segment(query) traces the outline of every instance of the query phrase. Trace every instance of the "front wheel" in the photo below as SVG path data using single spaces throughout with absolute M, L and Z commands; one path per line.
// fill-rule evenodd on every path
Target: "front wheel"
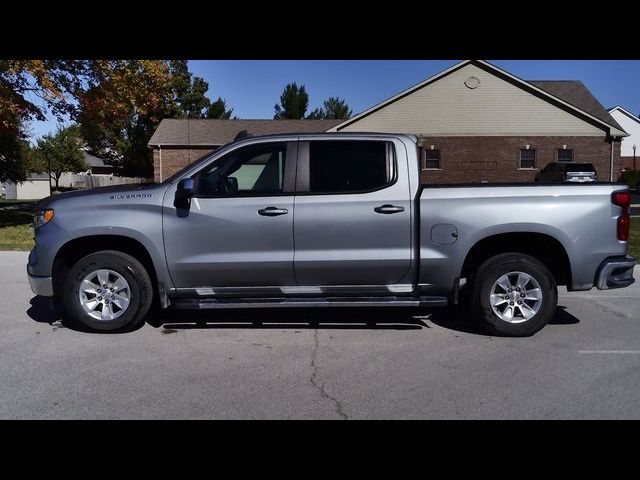
M 551 272 L 538 260 L 528 255 L 516 253 L 508 253 L 495 256 L 484 262 L 478 269 L 471 288 L 471 307 L 474 315 L 489 332 L 504 336 L 531 336 L 546 325 L 554 315 L 557 303 L 557 288 Z
M 66 312 L 73 322 L 90 330 L 108 332 L 132 330 L 144 324 L 144 318 L 152 303 L 153 289 L 148 273 L 140 262 L 131 256 L 117 251 L 101 251 L 86 256 L 74 264 L 65 280 L 63 299 Z

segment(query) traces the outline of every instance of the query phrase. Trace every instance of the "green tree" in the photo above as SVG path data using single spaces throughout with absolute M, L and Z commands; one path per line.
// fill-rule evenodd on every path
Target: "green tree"
M 5 131 L 0 133 L 0 182 L 10 181 L 16 183 L 24 181 L 28 173 L 30 173 L 30 148 L 27 141 L 14 134 Z
M 286 86 L 280 98 L 280 104 L 276 104 L 274 107 L 275 111 L 274 119 L 300 119 L 304 118 L 308 105 L 308 95 L 304 85 L 299 86 L 294 82 L 287 85 Z
M 345 100 L 343 100 L 337 97 L 331 97 L 324 101 L 324 118 L 329 119 L 349 119 L 352 115 L 352 111 L 349 107 Z
M 346 103 L 345 101 L 337 97 L 331 97 L 323 102 L 323 108 L 317 108 L 310 113 L 306 118 L 309 119 L 349 119 L 352 115 L 352 111 Z
M 78 94 L 78 108 L 73 117 L 80 125 L 82 136 L 92 151 L 106 159 L 110 163 L 119 169 L 122 174 L 134 176 L 150 176 L 152 172 L 151 155 L 147 147 L 147 143 L 163 117 L 176 116 L 175 91 L 168 62 L 148 60 L 109 60 L 107 61 L 94 61 L 93 72 L 88 87 Z
M 325 117 L 325 113 L 323 109 L 321 108 L 316 108 L 306 116 L 307 119 L 324 119 Z
M 29 151 L 28 144 L 25 140 L 27 136 L 23 126 L 29 121 L 46 119 L 45 114 L 48 110 L 60 118 L 73 111 L 74 105 L 72 101 L 73 96 L 81 87 L 89 69 L 89 62 L 70 60 L 0 60 L 0 180 L 17 182 L 25 180 L 28 169 L 25 156 Z
M 207 111 L 206 117 L 212 119 L 228 119 L 232 116 L 233 108 L 227 108 L 226 101 L 219 97 L 216 101 L 212 101 Z
M 190 74 L 186 60 L 0 60 L 0 177 L 22 179 L 17 147 L 26 136 L 21 126 L 32 120 L 44 120 L 48 111 L 62 121 L 72 120 L 80 125 L 82 135 L 93 152 L 104 157 L 125 175 L 150 176 L 152 172 L 151 153 L 147 147 L 148 141 L 162 118 L 229 118 L 232 110 L 222 101 L 211 102 L 206 95 L 209 86 L 207 82 Z
M 171 82 L 174 93 L 173 117 L 178 118 L 205 118 L 210 107 L 211 103 L 206 94 L 209 87 L 208 82 L 199 77 L 194 77 L 192 73 L 188 71 L 188 65 L 186 60 L 174 60 L 169 62 L 169 66 L 170 74 L 172 78 Z
M 74 106 L 71 100 L 76 92 L 81 88 L 85 79 L 90 71 L 90 62 L 73 60 L 0 60 L 0 129 L 17 131 L 22 123 L 32 120 L 46 120 L 45 113 L 48 109 L 56 116 L 67 114 L 73 111 Z M 35 103 L 36 97 L 40 102 Z
M 37 141 L 37 146 L 34 152 L 34 159 L 30 169 L 36 171 L 50 171 L 51 179 L 55 180 L 55 187 L 58 188 L 61 175 L 66 172 L 76 173 L 89 169 L 85 161 L 82 148 L 83 142 L 80 133 L 80 129 L 78 125 L 71 125 L 65 128 L 59 127 L 55 134 L 47 134 Z

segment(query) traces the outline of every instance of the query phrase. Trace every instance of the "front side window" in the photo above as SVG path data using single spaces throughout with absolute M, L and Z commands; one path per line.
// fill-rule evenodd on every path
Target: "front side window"
M 381 188 L 393 181 L 395 165 L 392 143 L 382 141 L 345 141 L 312 141 L 309 145 L 309 191 L 313 193 L 347 193 L 369 191 Z
M 573 161 L 573 150 L 571 149 L 558 149 L 558 161 L 570 162 Z
M 536 150 L 532 149 L 520 149 L 520 163 L 519 168 L 524 169 L 534 169 L 536 164 Z
M 238 149 L 217 160 L 197 174 L 197 196 L 238 196 L 265 195 L 281 193 L 283 188 L 284 174 L 287 147 L 286 143 L 266 143 L 268 144 L 253 145 Z
M 424 151 L 424 156 L 423 169 L 441 169 L 440 153 L 440 149 L 428 149 Z

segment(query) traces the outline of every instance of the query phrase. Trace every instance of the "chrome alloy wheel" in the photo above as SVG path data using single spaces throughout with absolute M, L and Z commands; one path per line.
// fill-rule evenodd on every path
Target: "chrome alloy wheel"
M 499 277 L 490 290 L 490 303 L 494 313 L 502 320 L 511 323 L 521 323 L 529 320 L 540 311 L 542 303 L 542 291 L 538 282 L 530 275 L 523 272 L 514 271 L 506 274 Z
M 97 320 L 108 321 L 116 319 L 125 313 L 130 303 L 131 295 L 131 291 L 128 283 L 121 275 L 112 270 L 104 269 L 99 269 L 85 276 L 80 285 L 79 298 L 82 307 L 86 313 Z

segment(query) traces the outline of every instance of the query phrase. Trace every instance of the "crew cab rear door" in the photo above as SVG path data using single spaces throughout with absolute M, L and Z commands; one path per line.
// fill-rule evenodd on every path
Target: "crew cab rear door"
M 377 139 L 367 140 L 329 139 L 314 138 L 300 142 L 299 147 L 296 187 L 294 228 L 295 246 L 294 266 L 297 285 L 302 286 L 336 287 L 348 290 L 355 286 L 387 291 L 389 286 L 394 285 L 392 291 L 401 291 L 403 283 L 407 290 L 411 290 L 411 282 L 405 279 L 411 267 L 412 255 L 411 249 L 412 209 L 406 156 L 402 143 Z

